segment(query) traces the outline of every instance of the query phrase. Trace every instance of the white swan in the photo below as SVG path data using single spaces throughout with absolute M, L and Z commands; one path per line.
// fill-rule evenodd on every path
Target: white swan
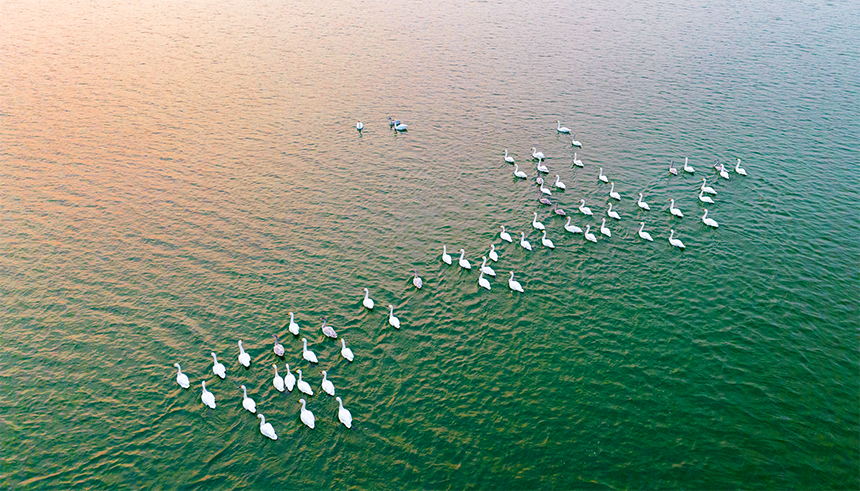
M 240 351 L 238 358 L 238 360 L 245 368 L 249 368 L 251 359 L 250 360 L 250 355 L 245 352 L 243 348 L 242 341 L 239 339 L 238 344 Z
M 605 225 L 606 219 L 602 217 L 602 224 L 601 222 L 600 232 L 604 235 L 608 237 L 611 237 L 611 232 Z
M 307 349 L 307 339 L 302 337 L 303 347 L 303 358 L 307 361 L 311 363 L 318 363 L 317 357 L 313 351 Z
M 261 420 L 260 427 L 260 432 L 265 436 L 273 440 L 277 440 L 278 438 L 272 425 L 266 422 L 264 415 L 258 413 L 258 418 L 262 419 Z
M 702 209 L 704 210 L 704 214 L 702 218 L 702 222 L 706 225 L 714 228 L 718 228 L 718 224 L 714 219 L 710 218 L 707 217 L 708 213 L 708 209 Z
M 514 158 L 508 155 L 508 151 L 509 150 L 505 149 L 504 156 L 504 160 L 508 163 L 512 164 L 515 163 L 515 162 Z
M 345 343 L 345 339 L 341 338 L 342 344 L 341 355 L 350 362 L 352 362 L 354 358 L 354 355 L 351 349 L 347 347 Z
M 539 230 L 543 230 L 546 228 L 545 227 L 542 223 L 537 221 L 537 213 L 533 211 L 533 220 L 532 224 L 534 228 Z
M 546 237 L 546 230 L 543 231 L 543 236 L 541 240 L 543 245 L 548 248 L 553 249 L 555 248 L 554 244 L 551 240 Z
M 617 200 L 621 201 L 621 197 L 619 193 L 614 191 L 614 182 L 611 182 L 611 188 L 609 194 L 610 197 Z
M 363 306 L 368 309 L 372 310 L 374 306 L 374 302 L 369 296 L 369 291 L 367 288 L 363 288 L 364 292 L 364 298 L 362 302 Z
M 677 217 L 681 218 L 683 217 L 683 213 L 677 208 L 674 205 L 675 202 L 674 199 L 670 199 L 670 206 L 669 210 L 671 214 Z
M 443 245 L 443 248 L 442 261 L 447 264 L 450 265 L 452 264 L 452 258 L 447 252 L 447 250 L 446 245 Z
M 574 133 L 572 137 L 572 143 L 571 141 L 572 146 L 581 148 L 582 145 L 580 141 L 576 140 L 575 136 L 576 134 Z
M 243 390 L 243 402 L 242 402 L 244 409 L 252 413 L 256 413 L 256 405 L 255 401 L 251 398 L 247 396 L 247 391 L 245 385 L 241 385 L 241 389 Z
M 536 148 L 532 146 L 531 152 L 532 150 L 532 155 L 534 159 L 541 160 L 545 159 L 545 155 L 541 152 L 537 152 Z
M 688 165 L 688 158 L 685 157 L 685 160 L 683 168 L 684 171 L 691 174 L 695 172 L 694 168 Z
M 521 238 L 520 245 L 525 249 L 532 252 L 532 248 L 530 242 L 525 239 L 525 235 L 524 232 L 521 232 Z
M 513 175 L 518 178 L 525 179 L 527 178 L 527 174 L 523 171 L 518 170 L 518 164 L 513 164 L 515 165 L 515 169 L 514 170 Z
M 311 429 L 314 429 L 315 425 L 315 419 L 313 413 L 309 410 L 306 409 L 306 403 L 305 399 L 300 399 L 301 409 L 300 418 L 303 423 Z
M 390 311 L 388 320 L 389 324 L 397 329 L 400 329 L 400 321 L 393 313 L 393 306 L 389 304 L 389 307 Z
M 302 370 L 297 368 L 298 377 L 296 385 L 299 391 L 305 394 L 312 396 L 313 392 L 309 383 L 303 380 Z
M 511 276 L 508 282 L 509 286 L 509 288 L 513 291 L 517 291 L 522 293 L 524 292 L 523 288 L 520 283 L 514 280 L 514 272 L 512 271 L 510 272 Z
M 700 189 L 705 193 L 707 193 L 712 195 L 716 195 L 718 193 L 711 187 L 706 185 L 706 178 L 702 178 L 703 183 Z
M 549 171 L 547 166 L 543 165 L 541 160 L 538 160 L 536 167 L 538 171 L 544 173 L 548 173 Z
M 736 173 L 740 175 L 747 176 L 747 172 L 742 168 L 740 166 L 741 159 L 737 159 L 737 161 L 734 169 Z
M 678 171 L 673 165 L 673 161 L 670 161 L 669 172 L 673 175 L 678 175 Z
M 575 165 L 579 167 L 584 167 L 584 166 L 583 162 L 579 159 L 577 157 L 577 153 L 575 152 L 573 159 L 574 166 Z
M 284 378 L 285 388 L 291 393 L 296 384 L 296 378 L 290 370 L 289 364 L 286 364 L 286 374 Z
M 561 133 L 568 134 L 570 133 L 570 130 L 566 127 L 562 127 L 559 120 L 558 122 L 557 120 L 557 131 Z
M 174 365 L 177 369 L 176 381 L 183 389 L 187 389 L 191 386 L 188 378 L 185 374 L 181 372 L 181 368 L 179 364 L 175 363 Z
M 464 249 L 460 249 L 461 255 L 458 261 L 460 267 L 464 269 L 469 270 L 471 269 L 471 265 L 469 261 L 465 259 L 465 253 Z
M 620 216 L 617 212 L 612 210 L 612 203 L 608 202 L 609 207 L 607 211 L 608 216 L 617 220 L 620 220 Z
M 283 356 L 285 352 L 284 346 L 280 343 L 278 338 L 277 335 L 273 335 L 274 339 L 275 339 L 275 343 L 273 347 L 273 351 L 276 356 L 283 357 Z
M 214 394 L 206 389 L 205 380 L 202 383 L 202 393 L 201 397 L 203 404 L 214 410 L 216 406 Z
M 603 181 L 601 182 L 607 183 L 609 182 L 607 176 L 603 175 L 602 171 L 602 167 L 600 167 L 599 171 L 598 180 Z
M 554 183 L 554 187 L 564 190 L 566 189 L 566 185 L 561 181 L 560 182 L 560 177 L 557 173 L 555 176 L 556 179 Z
M 487 258 L 484 256 L 482 256 L 483 264 L 482 262 L 481 268 L 480 268 L 483 273 L 488 275 L 489 276 L 495 277 L 496 275 L 495 271 L 489 266 L 485 263 L 487 263 Z
M 363 130 L 364 128 L 364 126 L 362 122 L 360 121 L 358 121 L 356 125 L 356 128 L 359 132 Z
M 393 128 L 397 131 L 405 131 L 407 128 L 407 126 L 408 125 L 400 123 L 402 124 L 396 124 Z
M 546 187 L 541 183 L 540 187 L 539 188 L 542 194 L 549 196 L 553 195 L 550 189 Z
M 568 217 L 567 223 L 564 226 L 565 230 L 569 231 L 568 232 L 576 234 L 577 233 L 583 233 L 582 229 L 576 226 L 571 224 L 571 217 Z
M 587 225 L 584 235 L 586 240 L 596 243 L 598 241 L 597 240 L 594 234 L 590 232 L 590 225 Z
M 639 198 L 637 202 L 637 205 L 642 209 L 647 210 L 645 211 L 650 211 L 650 207 L 647 203 L 643 201 L 643 194 L 639 192 Z
M 731 179 L 730 178 L 728 171 L 726 170 L 724 165 L 720 164 L 719 172 L 720 176 L 727 180 Z
M 321 328 L 324 335 L 330 338 L 335 339 L 337 338 L 337 334 L 335 330 L 331 326 L 327 325 L 327 317 L 322 317 L 319 319 L 323 321 Z
M 322 388 L 325 393 L 331 396 L 335 396 L 335 389 L 333 383 L 327 379 L 327 372 L 322 370 L 323 379 L 321 385 Z
M 501 230 L 500 234 L 500 238 L 505 241 L 512 243 L 512 238 L 509 233 L 506 232 L 505 227 L 504 225 L 500 225 Z
M 499 257 L 497 252 L 496 252 L 494 244 L 491 244 L 491 248 L 488 255 L 490 259 L 494 261 L 494 262 L 498 261 Z
M 273 379 L 273 386 L 280 392 L 284 392 L 285 388 L 285 382 L 283 377 L 278 374 L 277 365 L 273 363 L 273 367 L 275 371 L 275 375 Z
M 413 284 L 416 288 L 420 290 L 423 286 L 423 281 L 419 276 L 417 270 L 413 270 L 414 274 L 413 281 L 412 279 Z
M 589 208 L 585 206 L 585 201 L 586 200 L 582 199 L 581 204 L 579 208 L 579 211 L 585 215 L 589 216 L 593 216 L 593 212 Z
M 640 228 L 638 232 L 638 235 L 643 239 L 649 241 L 653 241 L 653 239 L 649 233 L 648 232 L 644 232 L 644 222 L 640 222 Z
M 290 317 L 289 330 L 294 336 L 298 335 L 300 330 L 299 325 L 295 322 L 294 318 L 294 314 L 293 312 L 289 312 Z
M 672 246 L 677 247 L 683 249 L 685 248 L 684 244 L 678 239 L 673 239 L 674 231 L 675 230 L 671 230 L 670 236 L 668 240 Z
M 213 351 L 211 354 L 213 358 L 213 373 L 222 379 L 226 378 L 226 370 L 224 365 L 218 362 L 216 354 Z
M 482 270 L 479 274 L 478 285 L 488 290 L 491 290 L 491 287 L 489 281 L 483 277 L 483 272 Z
M 352 424 L 352 417 L 350 411 L 344 408 L 342 400 L 339 396 L 336 399 L 339 405 L 338 416 L 339 420 L 342 424 L 348 428 L 351 428 Z
M 700 201 L 705 203 L 712 204 L 714 203 L 713 199 L 707 196 L 704 196 L 704 190 L 700 190 L 700 193 L 698 197 Z

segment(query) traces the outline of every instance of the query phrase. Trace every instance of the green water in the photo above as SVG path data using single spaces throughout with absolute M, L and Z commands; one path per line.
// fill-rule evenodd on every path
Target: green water
M 21 1 L 0 3 L 0 487 L 18 489 L 462 489 L 857 489 L 860 485 L 860 388 L 858 328 L 860 59 L 855 48 L 860 18 L 850 2 L 740 5 L 728 2 L 573 5 L 563 2 L 384 3 L 160 2 L 145 4 Z M 568 233 L 538 198 L 529 148 L 546 152 L 551 182 L 558 173 L 568 188 L 552 196 L 580 227 L 591 226 L 598 244 Z M 310 431 L 299 420 L 299 393 L 278 393 L 271 384 L 274 363 L 302 370 L 317 394 L 306 398 L 318 424 Z M 622 195 L 609 239 L 598 233 L 610 190 L 595 178 L 601 166 Z M 337 423 L 337 403 L 318 389 L 324 368 L 355 420 L 351 431 Z M 477 287 L 477 267 L 492 242 L 500 253 L 491 292 Z M 280 436 L 274 443 L 259 434 L 259 421 L 242 409 L 241 383 Z M 707 206 L 719 229 L 703 226 L 697 192 L 703 176 L 716 189 L 715 204 Z M 324 315 L 356 354 L 350 365 L 318 328 Z M 286 332 L 291 310 L 321 363 L 311 366 L 301 358 L 301 340 Z M 527 233 L 534 252 L 500 241 L 498 225 Z M 716 158 L 732 167 L 737 157 L 750 175 L 722 180 L 711 166 Z M 535 210 L 557 248 L 547 251 L 530 222 Z M 531 178 L 517 181 L 501 156 L 506 147 Z M 687 158 L 697 173 L 671 177 L 666 168 Z M 199 400 L 203 378 L 219 406 L 209 411 Z M 582 150 L 555 131 L 556 119 L 575 131 Z M 271 334 L 279 333 L 288 351 L 283 361 L 273 355 Z M 211 351 L 228 367 L 223 382 L 212 375 Z M 237 364 L 239 338 L 253 359 L 249 371 Z M 187 392 L 174 382 L 177 361 L 192 381 Z M 404 134 L 388 130 L 389 115 L 410 125 Z M 506 285 L 513 270 L 526 292 L 514 295 Z M 387 324 L 388 303 L 403 323 L 399 332 Z M 466 273 L 455 262 L 461 247 L 474 267 Z M 365 286 L 377 303 L 373 312 L 360 306 Z M 648 244 L 635 233 L 641 220 L 656 240 Z M 668 245 L 670 228 L 686 244 L 683 252 Z M 596 213 L 591 219 L 575 213 L 581 198 Z M 456 258 L 453 267 L 440 262 L 443 243 Z M 413 267 L 425 278 L 422 291 L 411 286 Z M 667 212 L 670 197 L 686 215 L 680 220 Z M 634 205 L 640 191 L 652 207 L 647 213 Z M 572 166 L 574 150 L 586 167 Z

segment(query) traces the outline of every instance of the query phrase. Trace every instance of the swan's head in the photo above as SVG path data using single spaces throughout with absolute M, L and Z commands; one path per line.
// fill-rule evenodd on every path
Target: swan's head
M 238 342 L 239 347 L 241 348 L 242 346 L 242 342 L 240 339 Z
M 300 399 L 300 404 L 304 405 L 306 404 L 305 399 Z
M 641 223 L 639 224 L 644 226 L 644 222 L 639 222 Z
M 214 359 L 216 356 L 217 355 L 213 352 L 211 352 L 211 355 Z
M 178 369 L 180 369 L 180 365 L 177 363 L 175 363 L 174 366 Z
M 460 249 L 460 252 L 463 253 L 465 252 L 464 249 Z
M 363 288 L 363 291 L 367 293 L 369 293 L 369 290 L 367 288 Z
M 581 199 L 581 204 L 583 204 L 584 206 L 585 202 L 584 199 Z
M 264 421 L 264 415 L 260 414 L 257 415 L 257 416 L 259 419 L 263 419 Z
M 201 383 L 202 386 L 205 390 L 205 381 L 204 379 Z
M 276 371 L 277 369 L 277 365 L 275 364 L 273 364 L 273 369 L 274 367 Z
M 303 345 L 304 343 L 306 346 L 307 341 L 306 338 L 302 338 Z
M 325 370 L 321 372 L 324 377 L 327 376 L 327 372 Z
M 240 387 L 242 390 L 246 390 L 246 386 L 245 385 L 241 385 Z
M 336 402 L 337 401 L 340 403 L 342 403 L 342 401 L 341 397 L 337 396 L 336 398 Z

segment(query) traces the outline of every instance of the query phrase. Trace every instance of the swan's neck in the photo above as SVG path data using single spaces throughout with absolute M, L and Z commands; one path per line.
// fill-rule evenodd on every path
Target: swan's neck
M 261 414 L 260 413 L 259 417 L 261 420 L 261 425 L 265 425 L 265 417 Z
M 570 225 L 571 219 L 571 217 L 568 217 L 567 220 L 567 224 L 565 225 Z
M 247 392 L 245 387 L 243 387 L 243 394 L 246 399 L 247 397 Z
M 644 229 L 644 224 L 643 222 L 640 226 L 639 232 L 640 231 L 641 233 Z
M 707 217 L 708 213 L 709 212 L 705 209 L 704 211 L 703 220 Z
M 461 250 L 461 254 L 460 258 L 461 260 L 464 259 L 465 254 L 464 250 Z
M 607 211 L 611 212 L 612 210 L 612 203 L 609 203 L 609 210 Z
M 611 184 L 611 188 L 610 192 L 613 192 L 614 190 L 614 183 Z
M 369 298 L 369 291 L 365 290 L 365 299 Z

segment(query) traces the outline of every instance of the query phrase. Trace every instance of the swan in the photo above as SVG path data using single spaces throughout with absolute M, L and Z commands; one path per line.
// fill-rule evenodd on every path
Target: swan
M 609 194 L 610 197 L 620 201 L 621 199 L 620 195 L 619 193 L 614 191 L 614 182 L 611 182 L 611 188 Z
M 508 282 L 509 286 L 509 288 L 513 291 L 524 292 L 524 291 L 520 283 L 514 280 L 514 272 L 512 271 L 510 272 L 511 276 Z
M 358 121 L 356 125 L 356 128 L 359 132 L 363 130 L 364 126 L 362 122 L 360 121 Z
M 339 421 L 343 424 L 348 428 L 351 428 L 352 424 L 352 417 L 350 411 L 344 408 L 342 400 L 339 396 L 336 399 L 339 405 L 338 415 Z
M 556 215 L 561 216 L 566 216 L 566 212 L 563 209 L 559 208 L 557 203 L 553 203 L 553 207 L 552 210 Z
M 577 233 L 583 233 L 582 229 L 576 226 L 571 224 L 571 217 L 568 217 L 567 223 L 564 226 L 565 230 L 569 231 L 568 232 L 576 234 Z
M 518 178 L 525 179 L 527 178 L 527 174 L 523 171 L 518 170 L 518 164 L 513 164 L 515 165 L 515 167 L 513 175 Z
M 273 351 L 276 356 L 283 357 L 285 350 L 283 345 L 279 343 L 279 341 L 277 335 L 273 335 L 275 342 L 273 349 Z
M 580 141 L 576 140 L 575 136 L 575 132 L 572 137 L 572 143 L 571 141 L 572 146 L 581 148 L 582 145 Z
M 612 210 L 612 203 L 608 201 L 609 208 L 607 211 L 608 216 L 617 220 L 620 220 L 620 216 L 617 212 Z
M 611 237 L 611 232 L 605 225 L 606 218 L 602 218 L 602 224 L 601 222 L 600 232 L 604 235 L 608 237 Z
M 363 288 L 365 294 L 362 303 L 364 307 L 370 310 L 372 310 L 374 306 L 374 302 L 373 300 L 369 298 L 369 291 L 367 288 Z
M 256 405 L 255 401 L 251 398 L 247 396 L 247 391 L 245 385 L 241 385 L 241 389 L 243 390 L 243 402 L 242 402 L 244 409 L 252 413 L 256 413 Z
M 704 210 L 704 214 L 702 218 L 702 222 L 706 225 L 711 227 L 716 228 L 719 226 L 717 222 L 713 219 L 707 217 L 708 213 L 708 209 L 702 209 Z
M 452 258 L 447 252 L 446 245 L 443 245 L 443 248 L 442 261 L 447 264 L 450 265 L 452 264 Z
M 205 380 L 202 383 L 202 395 L 201 397 L 203 404 L 214 410 L 216 406 L 214 394 L 206 389 Z
M 609 182 L 607 176 L 603 175 L 602 170 L 602 166 L 599 170 L 598 180 L 603 181 L 601 182 L 607 183 Z
M 701 202 L 710 204 L 714 204 L 714 203 L 713 199 L 707 196 L 704 196 L 704 190 L 700 190 L 699 199 Z
M 296 378 L 290 370 L 289 364 L 286 364 L 286 376 L 284 377 L 284 381 L 286 389 L 291 393 L 296 384 Z
M 407 129 L 407 125 L 406 124 L 402 124 L 398 122 L 398 124 L 395 124 L 394 129 L 397 131 L 404 131 Z
M 350 362 L 352 362 L 354 358 L 354 355 L 351 349 L 347 347 L 345 343 L 345 339 L 341 338 L 342 344 L 341 355 Z
M 706 185 L 706 178 L 702 178 L 703 183 L 701 189 L 704 193 L 707 193 L 712 195 L 716 195 L 718 193 L 711 187 Z
M 483 271 L 481 271 L 479 275 L 478 284 L 482 287 L 488 290 L 491 290 L 491 287 L 489 281 L 483 277 Z
M 674 205 L 675 202 L 674 199 L 670 199 L 670 206 L 669 210 L 671 214 L 677 217 L 681 218 L 683 217 L 683 213 L 677 208 Z
M 561 133 L 568 134 L 570 133 L 570 130 L 566 127 L 562 127 L 559 120 L 558 122 L 557 120 L 557 131 Z
M 399 119 L 396 123 L 390 116 L 388 119 L 390 129 L 391 128 L 392 128 L 397 124 L 399 123 Z
M 541 184 L 539 190 L 540 188 L 541 193 L 545 195 L 550 196 L 552 195 L 552 193 L 550 189 L 546 187 Z
M 671 230 L 670 236 L 668 240 L 672 246 L 677 247 L 681 249 L 685 248 L 684 244 L 678 239 L 673 239 L 674 231 L 675 230 Z
M 538 185 L 542 185 L 544 184 L 544 180 L 541 175 L 538 175 L 536 178 L 536 182 Z
M 277 365 L 273 363 L 273 367 L 275 371 L 275 375 L 273 379 L 273 386 L 280 392 L 284 392 L 285 388 L 285 379 L 278 374 Z
M 543 173 L 547 173 L 549 172 L 548 167 L 542 164 L 542 160 L 539 159 L 537 164 L 536 167 L 538 171 Z
M 531 149 L 533 158 L 538 160 L 542 160 L 545 159 L 545 155 L 541 152 L 537 152 L 536 148 L 532 147 Z
M 321 328 L 324 335 L 330 338 L 337 339 L 337 333 L 331 326 L 327 325 L 327 317 L 322 317 L 319 319 L 323 321 Z
M 583 162 L 579 159 L 577 157 L 577 153 L 575 152 L 573 160 L 573 162 L 576 166 L 580 167 L 584 167 L 584 166 Z
M 261 420 L 260 427 L 260 432 L 265 436 L 273 440 L 277 440 L 278 438 L 273 427 L 270 423 L 266 423 L 264 415 L 258 413 L 258 418 L 262 419 Z
M 543 230 L 546 228 L 545 227 L 542 223 L 537 221 L 537 213 L 533 211 L 533 220 L 532 224 L 534 228 L 539 230 Z
M 390 311 L 388 320 L 389 324 L 397 329 L 400 329 L 400 321 L 393 313 L 393 306 L 389 304 L 389 307 Z
M 593 216 L 593 212 L 589 208 L 585 206 L 585 201 L 586 200 L 582 199 L 581 204 L 579 208 L 579 211 L 585 215 L 589 216 Z
M 497 252 L 496 252 L 494 244 L 491 244 L 491 248 L 489 252 L 489 258 L 495 262 L 498 261 L 499 257 Z
M 307 349 L 307 339 L 302 337 L 303 347 L 303 358 L 311 363 L 318 363 L 317 357 L 313 351 Z
M 584 235 L 587 240 L 592 242 L 596 244 L 597 240 L 594 234 L 590 232 L 590 225 L 587 225 Z
M 311 429 L 314 429 L 315 425 L 315 419 L 313 413 L 309 410 L 306 409 L 306 403 L 305 399 L 300 399 L 301 409 L 301 415 L 300 417 L 302 422 Z
M 647 210 L 645 211 L 650 211 L 650 207 L 647 203 L 643 201 L 643 194 L 639 192 L 639 198 L 637 202 L 637 205 L 642 209 Z
M 741 159 L 737 159 L 737 161 L 734 169 L 736 173 L 740 175 L 747 176 L 747 172 L 742 168 L 740 166 Z
M 322 370 L 323 379 L 321 385 L 322 388 L 325 393 L 331 396 L 335 396 L 335 389 L 333 383 L 327 379 L 327 372 Z
M 543 231 L 543 236 L 541 240 L 543 245 L 548 248 L 553 249 L 555 248 L 554 244 L 551 240 L 546 237 L 546 230 Z
M 218 362 L 216 354 L 213 351 L 211 354 L 213 358 L 213 373 L 222 379 L 226 378 L 226 373 L 225 366 Z
M 508 155 L 508 151 L 509 150 L 505 149 L 504 156 L 504 160 L 508 163 L 512 164 L 515 163 L 515 162 L 514 158 Z
M 512 243 L 512 238 L 509 233 L 506 232 L 505 227 L 504 225 L 500 225 L 501 230 L 500 234 L 500 238 L 505 241 Z
M 298 377 L 296 385 L 299 391 L 305 394 L 312 396 L 313 392 L 309 383 L 303 380 L 302 373 L 301 369 L 297 369 Z
M 688 165 L 688 158 L 685 157 L 685 160 L 683 168 L 684 171 L 691 174 L 695 172 L 694 168 Z
M 461 255 L 458 262 L 459 262 L 460 267 L 464 269 L 469 270 L 471 269 L 471 265 L 469 261 L 465 259 L 465 253 L 464 249 L 460 249 Z
M 561 181 L 560 182 L 560 177 L 558 174 L 554 176 L 556 179 L 553 185 L 555 187 L 559 189 L 565 190 L 566 189 L 566 185 Z
M 525 236 L 524 232 L 521 232 L 521 238 L 520 245 L 525 249 L 529 251 L 533 250 L 530 244 L 525 238 Z
M 729 180 L 730 179 L 728 171 L 726 170 L 724 165 L 720 164 L 719 172 L 720 176 L 727 180 Z
M 179 364 L 175 362 L 174 366 L 178 369 L 177 373 L 176 380 L 179 385 L 184 389 L 188 389 L 190 387 L 190 383 L 188 378 L 185 374 L 181 372 L 181 368 Z
M 488 259 L 484 256 L 482 256 L 483 264 L 482 262 L 481 268 L 480 268 L 483 273 L 488 275 L 489 276 L 495 277 L 497 275 L 496 274 L 492 268 L 486 264 Z
M 653 239 L 649 233 L 648 232 L 644 232 L 644 222 L 640 222 L 640 228 L 638 232 L 638 235 L 643 239 L 649 241 L 653 241 Z
M 290 317 L 289 330 L 296 337 L 299 333 L 299 325 L 295 322 L 294 318 L 294 314 L 293 312 L 289 312 Z
M 250 360 L 250 355 L 245 352 L 243 348 L 242 341 L 239 339 L 238 344 L 240 351 L 238 358 L 239 362 L 246 368 L 249 368 L 251 359 Z
M 670 161 L 669 172 L 673 175 L 678 175 L 678 171 L 677 169 L 673 167 L 673 161 Z
M 417 270 L 413 270 L 414 274 L 413 281 L 412 279 L 413 284 L 416 288 L 420 290 L 423 286 L 423 281 L 418 275 L 418 274 Z
M 552 204 L 552 201 L 545 195 L 539 192 L 538 195 L 538 200 L 540 203 L 548 206 Z

